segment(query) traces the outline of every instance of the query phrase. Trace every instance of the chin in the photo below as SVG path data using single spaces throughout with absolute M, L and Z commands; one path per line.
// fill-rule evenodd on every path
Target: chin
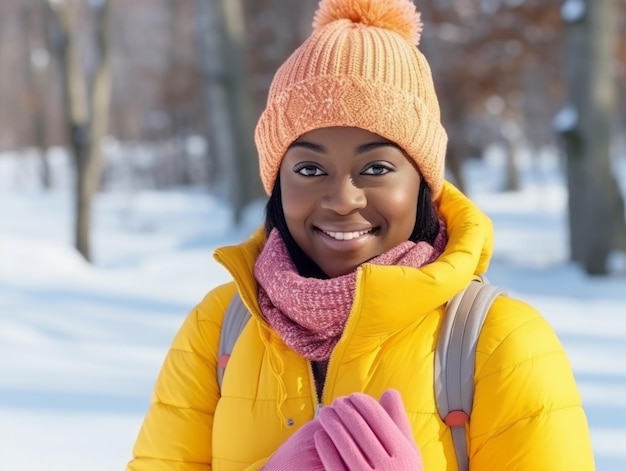
M 360 266 L 368 261 L 367 259 L 363 261 L 350 264 L 344 264 L 346 265 L 328 267 L 328 266 L 319 265 L 322 270 L 325 274 L 331 278 L 333 278 L 349 274 L 355 271 Z

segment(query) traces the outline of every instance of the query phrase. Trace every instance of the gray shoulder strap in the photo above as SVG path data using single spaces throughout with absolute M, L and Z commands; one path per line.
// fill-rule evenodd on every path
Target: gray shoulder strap
M 251 316 L 245 305 L 244 305 L 238 292 L 236 292 L 226 310 L 222 324 L 218 349 L 218 367 L 217 372 L 218 384 L 221 390 L 222 383 L 225 367 L 236 342 L 243 329 Z
M 489 283 L 476 280 L 471 283 L 448 303 L 446 313 L 438 339 L 435 355 L 435 392 L 438 411 L 442 419 L 451 429 L 459 470 L 464 471 L 469 470 L 469 461 L 465 433 L 465 424 L 469 419 L 473 405 L 475 361 L 476 347 L 482 326 L 492 303 L 503 291 Z

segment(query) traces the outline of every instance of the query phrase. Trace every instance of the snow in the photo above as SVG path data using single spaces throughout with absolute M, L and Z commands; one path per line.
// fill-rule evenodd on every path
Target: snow
M 124 468 L 150 398 L 151 390 L 166 351 L 183 318 L 211 287 L 228 279 L 227 273 L 211 259 L 213 249 L 243 240 L 262 221 L 262 202 L 251 206 L 241 227 L 233 229 L 228 208 L 220 199 L 200 189 L 114 191 L 98 195 L 95 203 L 94 244 L 95 265 L 86 264 L 71 246 L 72 201 L 66 185 L 47 193 L 36 186 L 36 156 L 0 156 L 0 471 L 72 470 L 108 471 Z M 626 470 L 626 308 L 626 280 L 623 275 L 591 279 L 567 261 L 566 194 L 558 160 L 550 153 L 521 157 L 524 190 L 513 193 L 497 193 L 505 177 L 505 159 L 494 149 L 481 161 L 471 161 L 466 168 L 470 194 L 492 218 L 496 233 L 494 258 L 488 275 L 491 281 L 538 308 L 554 326 L 571 359 L 587 411 L 599 471 Z M 57 156 L 55 181 L 67 182 L 62 158 Z M 621 182 L 626 182 L 626 158 L 617 161 Z
M 586 7 L 585 0 L 565 0 L 561 8 L 561 16 L 563 20 L 567 23 L 573 23 L 582 20 L 586 13 Z
M 552 124 L 555 131 L 561 134 L 575 130 L 578 124 L 578 113 L 575 107 L 569 105 L 560 109 L 554 118 Z

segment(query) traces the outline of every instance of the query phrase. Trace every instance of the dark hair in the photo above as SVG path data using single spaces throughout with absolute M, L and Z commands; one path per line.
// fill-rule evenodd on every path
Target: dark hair
M 438 214 L 432 199 L 431 190 L 426 182 L 422 181 L 420 185 L 418 196 L 416 222 L 413 230 L 408 239 L 414 242 L 424 241 L 433 245 L 440 230 L 440 224 Z
M 284 240 L 289 253 L 301 276 L 327 279 L 328 277 L 321 269 L 298 245 L 289 232 L 282 207 L 280 181 L 278 177 L 265 209 L 265 229 L 268 236 L 274 227 L 276 228 Z M 424 241 L 432 245 L 441 229 L 436 209 L 432 200 L 430 188 L 423 180 L 418 195 L 416 222 L 409 239 L 414 242 Z

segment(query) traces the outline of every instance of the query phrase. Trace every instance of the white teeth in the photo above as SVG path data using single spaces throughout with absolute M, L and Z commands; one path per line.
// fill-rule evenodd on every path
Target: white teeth
M 372 230 L 370 229 L 367 230 L 350 232 L 336 232 L 324 231 L 324 233 L 337 240 L 351 240 L 355 238 L 359 237 L 370 232 Z

